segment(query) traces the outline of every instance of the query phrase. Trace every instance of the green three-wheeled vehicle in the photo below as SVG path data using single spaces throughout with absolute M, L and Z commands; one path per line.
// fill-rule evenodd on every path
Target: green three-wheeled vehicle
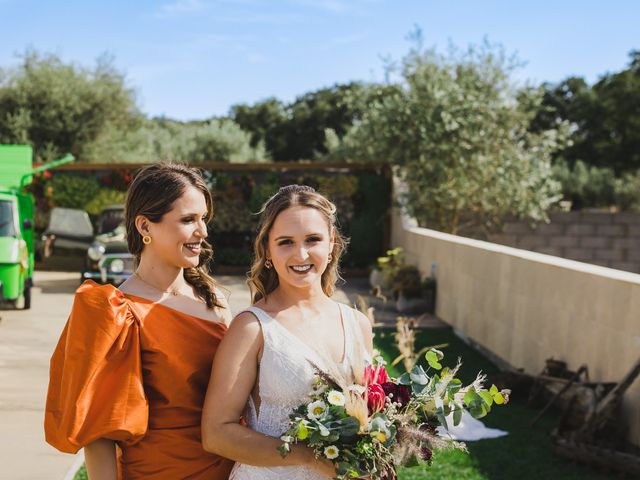
M 32 147 L 25 145 L 0 145 L 0 302 L 13 304 L 18 308 L 29 309 L 31 304 L 31 288 L 33 284 L 33 276 L 35 257 L 34 230 L 34 198 L 25 188 L 32 180 L 33 174 L 73 161 L 73 157 L 69 155 L 61 159 L 34 169 L 32 163 Z

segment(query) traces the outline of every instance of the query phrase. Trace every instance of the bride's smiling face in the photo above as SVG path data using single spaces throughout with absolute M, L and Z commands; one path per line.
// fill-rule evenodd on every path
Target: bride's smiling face
M 328 257 L 333 248 L 333 239 L 327 221 L 319 210 L 310 207 L 294 206 L 284 210 L 277 216 L 269 233 L 268 242 L 267 256 L 271 261 L 281 284 L 285 283 L 295 287 L 305 288 L 321 285 L 322 276 L 328 264 Z

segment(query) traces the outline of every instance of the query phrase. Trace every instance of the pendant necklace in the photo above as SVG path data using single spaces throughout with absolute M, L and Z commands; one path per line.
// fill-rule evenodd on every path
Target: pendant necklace
M 159 288 L 151 284 L 147 281 L 142 278 L 137 272 L 138 271 L 134 271 L 133 274 L 145 284 L 149 286 L 155 290 L 164 294 L 170 294 L 174 296 L 182 295 L 178 288 L 175 288 L 167 291 Z

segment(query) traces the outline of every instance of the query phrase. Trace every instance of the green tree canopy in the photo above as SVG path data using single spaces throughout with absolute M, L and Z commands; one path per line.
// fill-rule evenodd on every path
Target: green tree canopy
M 567 120 L 573 124 L 572 145 L 557 154 L 573 165 L 579 160 L 588 165 L 613 168 L 618 175 L 627 172 L 632 172 L 640 168 L 640 51 L 630 51 L 630 61 L 628 67 L 620 72 L 603 75 L 593 86 L 589 86 L 583 78 L 571 77 L 555 85 L 545 84 L 545 94 L 541 110 L 532 126 L 534 130 L 552 128 L 559 120 Z
M 126 86 L 124 76 L 114 68 L 111 58 L 102 56 L 92 70 L 64 63 L 57 55 L 42 55 L 33 51 L 27 51 L 22 57 L 22 62 L 17 68 L 0 70 L 0 143 L 27 143 L 33 145 L 36 159 L 44 162 L 70 152 L 79 159 L 87 161 L 89 145 L 109 131 L 125 132 L 137 126 L 141 116 L 135 104 L 134 91 Z
M 399 175 L 407 187 L 403 203 L 422 225 L 454 233 L 463 233 L 480 228 L 493 229 L 508 215 L 537 220 L 545 219 L 548 207 L 559 199 L 559 184 L 552 178 L 550 154 L 563 144 L 564 123 L 557 128 L 532 133 L 528 130 L 541 102 L 542 92 L 537 89 L 516 87 L 509 76 L 518 63 L 506 56 L 503 50 L 486 44 L 482 47 L 441 55 L 433 50 L 414 49 L 402 60 L 400 69 L 401 81 L 393 94 L 387 94 L 373 104 L 342 140 L 334 144 L 332 154 L 355 160 L 388 162 L 397 167 Z
M 58 56 L 28 51 L 22 58 L 20 65 L 13 69 L 0 70 L 0 143 L 24 143 L 33 145 L 36 160 L 47 161 L 69 152 L 74 154 L 80 162 L 94 163 L 111 162 L 147 162 L 170 160 L 198 163 L 208 161 L 231 162 L 260 162 L 269 158 L 260 139 L 251 143 L 251 136 L 230 119 L 214 119 L 198 122 L 179 122 L 166 119 L 147 120 L 136 108 L 134 91 L 126 86 L 124 75 L 116 70 L 110 57 L 102 57 L 91 70 L 63 62 Z
M 148 120 L 144 118 L 139 128 L 128 132 L 110 131 L 92 144 L 89 150 L 89 157 L 99 162 L 119 162 L 132 163 L 162 161 L 176 161 L 194 164 L 208 162 L 243 163 L 252 163 L 268 161 L 269 157 L 261 141 L 252 147 L 250 133 L 243 130 L 232 120 L 227 118 L 196 122 L 181 122 L 163 118 Z
M 386 87 L 356 82 L 340 84 L 310 92 L 298 97 L 295 101 L 287 105 L 273 98 L 251 105 L 242 104 L 232 107 L 230 117 L 244 129 L 252 133 L 252 145 L 262 140 L 273 159 L 279 161 L 313 160 L 327 153 L 325 142 L 325 130 L 330 129 L 340 136 L 344 135 L 354 122 L 360 119 L 373 99 L 385 93 Z

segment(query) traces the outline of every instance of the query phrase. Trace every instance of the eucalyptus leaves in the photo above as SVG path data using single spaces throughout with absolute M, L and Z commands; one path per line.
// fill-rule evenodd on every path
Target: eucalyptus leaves
M 439 425 L 448 428 L 446 417 L 453 412 L 453 424 L 458 424 L 465 410 L 478 419 L 485 416 L 493 405 L 502 405 L 508 401 L 509 392 L 493 386 L 488 390 L 483 387 L 484 376 L 479 375 L 472 384 L 465 386 L 455 376 L 460 364 L 452 369 L 442 366 L 443 352 L 432 348 L 424 354 L 428 366 L 415 365 L 410 371 L 395 379 L 388 375 L 382 357 L 374 355 L 374 364 L 366 367 L 354 383 L 346 383 L 342 378 L 333 378 L 319 370 L 307 403 L 301 405 L 291 413 L 289 428 L 281 437 L 283 444 L 278 448 L 283 456 L 287 455 L 292 443 L 303 442 L 315 450 L 317 456 L 329 459 L 336 465 L 337 478 L 342 479 L 366 476 L 374 480 L 394 478 L 396 465 L 412 466 L 424 461 L 431 463 L 433 449 L 454 448 L 465 449 L 465 445 L 439 435 L 435 428 Z

